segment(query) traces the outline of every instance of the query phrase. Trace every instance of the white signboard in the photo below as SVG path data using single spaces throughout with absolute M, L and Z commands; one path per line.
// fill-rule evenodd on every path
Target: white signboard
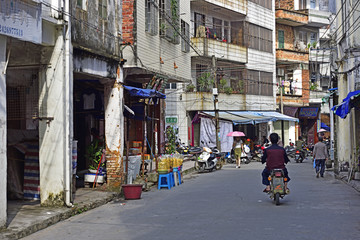
M 35 43 L 42 43 L 42 34 L 41 7 L 41 3 L 37 3 L 33 1 L 9 0 L 0 0 L 0 34 L 20 39 L 25 41 L 29 41 Z

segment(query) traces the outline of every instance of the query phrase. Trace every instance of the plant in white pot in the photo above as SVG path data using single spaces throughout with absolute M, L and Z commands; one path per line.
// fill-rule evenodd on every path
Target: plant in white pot
M 90 173 L 85 173 L 84 178 L 85 183 L 94 183 L 96 178 L 96 183 L 104 183 L 105 181 L 105 175 L 104 171 L 105 165 L 105 156 L 103 148 L 99 140 L 97 139 L 96 139 L 87 147 L 85 157 L 88 159 L 89 163 L 89 168 L 88 168 Z

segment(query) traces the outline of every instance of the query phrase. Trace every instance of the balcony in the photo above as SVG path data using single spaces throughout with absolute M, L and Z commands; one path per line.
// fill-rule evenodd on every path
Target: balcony
M 192 9 L 207 9 L 209 13 L 210 12 L 216 13 L 218 14 L 222 14 L 226 16 L 234 16 L 234 14 L 246 15 L 247 13 L 247 0 L 191 0 L 191 5 Z
M 247 63 L 247 47 L 230 43 L 225 42 L 214 39 L 203 37 L 196 38 L 192 38 L 191 40 L 195 48 L 199 50 L 202 57 L 212 57 L 213 54 L 217 58 L 221 58 L 222 60 L 226 60 L 241 63 Z M 192 57 L 198 57 L 197 53 L 192 53 Z
M 303 51 L 284 49 L 277 49 L 276 52 L 276 63 L 279 64 L 283 64 L 302 63 L 308 63 L 309 59 L 309 54 L 307 51 Z
M 313 62 L 322 63 L 329 63 L 330 61 L 330 56 L 331 54 L 330 49 L 310 49 L 309 54 L 309 61 Z
M 275 18 L 276 16 L 276 23 L 295 27 L 304 25 L 308 24 L 308 15 L 305 13 L 283 9 L 276 9 Z
M 308 15 L 308 26 L 313 27 L 321 27 L 326 26 L 330 24 L 329 20 L 330 12 L 327 12 L 314 9 L 307 9 L 303 11 L 303 12 Z

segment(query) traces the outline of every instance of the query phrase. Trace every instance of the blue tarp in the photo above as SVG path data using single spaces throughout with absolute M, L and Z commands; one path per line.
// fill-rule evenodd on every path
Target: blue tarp
M 158 98 L 165 99 L 166 97 L 166 95 L 159 92 L 155 90 L 151 89 L 144 89 L 128 86 L 124 86 L 125 89 L 129 91 L 130 95 L 130 96 L 142 98 Z
M 324 123 L 321 123 L 321 128 L 326 130 L 329 131 L 330 131 L 330 127 Z
M 344 119 L 350 111 L 352 107 L 354 107 L 351 103 L 351 98 L 354 97 L 358 97 L 356 96 L 360 95 L 360 90 L 358 90 L 349 93 L 346 98 L 344 98 L 342 103 L 333 107 L 331 110 L 334 111 L 335 109 L 335 114 L 339 116 Z

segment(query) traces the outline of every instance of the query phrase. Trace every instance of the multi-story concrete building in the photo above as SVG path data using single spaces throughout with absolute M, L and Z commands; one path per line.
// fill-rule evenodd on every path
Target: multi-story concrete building
M 316 136 L 321 108 L 321 98 L 325 95 L 314 94 L 310 95 L 310 92 L 316 92 L 320 90 L 320 81 L 323 87 L 327 78 L 329 81 L 329 67 L 327 73 L 325 67 L 328 63 L 329 51 L 325 58 L 325 52 L 321 50 L 321 57 L 315 49 L 320 48 L 320 42 L 325 39 L 320 29 L 329 25 L 329 5 L 327 0 L 296 0 L 292 1 L 280 0 L 276 0 L 275 4 L 276 10 L 276 57 L 277 81 L 280 87 L 277 94 L 277 103 L 284 113 L 291 116 L 295 116 L 299 118 L 299 124 L 294 125 L 289 128 L 288 139 L 294 142 L 301 134 L 309 144 L 314 144 L 316 140 Z M 328 74 L 320 79 L 320 72 Z
M 338 13 L 334 21 L 335 29 L 332 39 L 331 46 L 337 48 L 332 53 L 333 60 L 332 64 L 333 82 L 333 87 L 337 87 L 339 93 L 334 98 L 337 105 L 335 108 L 335 134 L 334 138 L 336 148 L 334 169 L 337 174 L 340 170 L 348 171 L 351 179 L 354 175 L 355 171 L 359 172 L 359 141 L 360 131 L 359 127 L 360 121 L 358 108 L 359 104 L 360 77 L 359 73 L 360 63 L 359 44 L 360 34 L 358 18 L 359 19 L 360 1 L 344 1 L 336 0 L 336 13 Z
M 200 128 L 197 118 L 200 111 L 214 112 L 214 97 L 213 93 L 214 81 L 217 81 L 218 97 L 218 107 L 221 119 L 223 111 L 237 111 L 236 115 L 244 111 L 272 111 L 276 110 L 274 93 L 275 77 L 275 61 L 274 42 L 275 36 L 274 1 L 269 0 L 265 1 L 248 0 L 230 1 L 201 1 L 193 0 L 191 4 L 191 40 L 193 47 L 191 62 L 191 69 L 192 85 L 168 85 L 166 111 L 167 117 L 177 119 L 176 125 L 179 129 L 179 137 L 182 142 L 200 146 Z M 251 125 L 241 125 L 238 129 L 244 131 L 250 137 L 266 135 L 268 129 L 266 123 Z
M 167 0 L 145 1 L 128 0 L 123 2 L 123 33 L 122 38 L 124 43 L 123 56 L 126 61 L 124 68 L 124 78 L 125 84 L 134 87 L 151 89 L 162 92 L 166 84 L 173 84 L 186 82 L 190 82 L 191 78 L 190 69 L 191 69 L 190 36 L 190 1 Z M 139 102 L 130 98 L 126 98 L 126 104 L 143 117 L 131 119 L 128 123 L 129 134 L 127 139 L 130 145 L 132 141 L 142 141 L 149 154 L 153 154 L 164 151 L 164 136 L 165 126 L 164 122 L 165 108 L 164 99 L 155 103 Z M 149 121 L 142 121 L 146 115 Z
M 104 136 L 107 152 L 107 160 L 110 184 L 121 179 L 120 162 L 123 147 L 122 140 L 123 125 L 122 120 L 122 89 L 119 85 L 122 79 L 121 62 L 121 1 L 40 1 L 36 0 L 24 1 L 0 1 L 0 26 L 1 65 L 0 128 L 1 135 L 0 150 L 1 181 L 0 194 L 0 227 L 5 226 L 7 201 L 14 199 L 23 199 L 40 200 L 42 205 L 66 205 L 71 206 L 73 201 L 75 160 L 73 152 L 74 140 L 78 140 L 79 149 L 78 170 L 85 170 L 89 164 L 84 157 L 86 145 L 91 141 L 90 128 L 97 129 Z

